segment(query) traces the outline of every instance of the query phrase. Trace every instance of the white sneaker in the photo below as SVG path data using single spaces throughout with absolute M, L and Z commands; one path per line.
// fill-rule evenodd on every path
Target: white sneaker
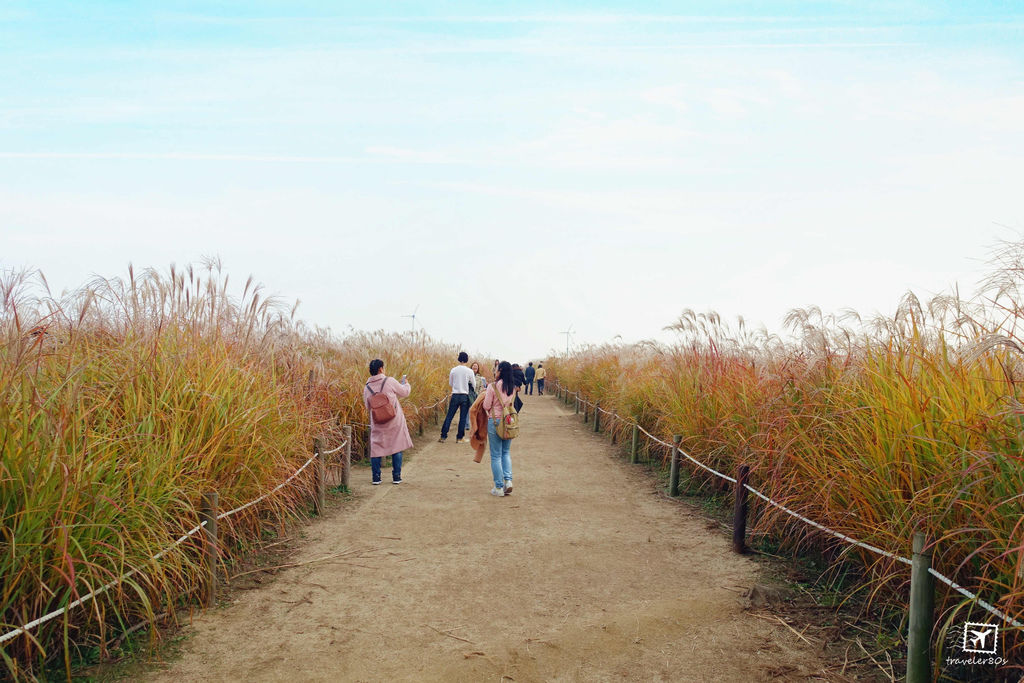
M 505 481 L 504 491 L 503 491 L 506 496 L 511 494 L 513 489 L 512 481 L 510 480 Z
M 499 489 L 495 487 L 491 489 L 490 494 L 496 496 L 503 496 L 506 494 L 505 493 L 504 489 Z

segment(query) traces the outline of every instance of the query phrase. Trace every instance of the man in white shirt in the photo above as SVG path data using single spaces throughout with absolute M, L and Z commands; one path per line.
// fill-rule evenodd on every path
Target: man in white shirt
M 450 371 L 449 381 L 452 391 L 446 416 L 441 429 L 440 442 L 445 442 L 454 416 L 457 410 L 460 414 L 457 433 L 457 443 L 466 443 L 465 434 L 467 429 L 470 404 L 469 399 L 469 390 L 474 387 L 475 373 L 467 365 L 469 358 L 467 352 L 460 352 L 458 358 L 459 364 Z

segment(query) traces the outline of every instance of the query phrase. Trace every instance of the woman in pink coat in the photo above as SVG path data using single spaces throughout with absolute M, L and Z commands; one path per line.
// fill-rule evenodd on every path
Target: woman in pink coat
M 403 451 L 413 446 L 405 416 L 398 399 L 409 396 L 412 387 L 407 383 L 405 376 L 399 381 L 384 374 L 384 362 L 377 358 L 369 363 L 370 377 L 364 387 L 364 404 L 370 417 L 371 429 L 370 451 L 372 476 L 372 485 L 381 484 L 381 459 L 389 454 L 392 458 L 392 467 L 393 485 L 402 483 L 401 472 Z M 380 424 L 375 423 L 369 403 L 372 396 L 383 392 L 389 399 L 395 414 L 393 418 Z

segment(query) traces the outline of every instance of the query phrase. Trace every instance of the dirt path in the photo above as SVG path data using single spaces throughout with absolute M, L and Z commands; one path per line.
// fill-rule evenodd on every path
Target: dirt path
M 425 443 L 405 466 L 403 485 L 370 487 L 368 468 L 355 471 L 352 484 L 359 502 L 310 525 L 307 542 L 294 561 L 346 554 L 286 571 L 266 588 L 239 594 L 229 607 L 206 612 L 196 619 L 182 657 L 151 677 L 157 681 L 425 680 L 430 681 L 717 681 L 806 680 L 822 670 L 823 661 L 789 629 L 743 612 L 741 591 L 757 582 L 757 564 L 730 552 L 728 535 L 678 503 L 663 498 L 646 475 L 612 455 L 612 448 L 552 398 L 531 396 L 522 412 L 523 434 L 512 446 L 515 493 L 503 498 L 490 496 L 489 455 L 476 465 L 469 445 Z

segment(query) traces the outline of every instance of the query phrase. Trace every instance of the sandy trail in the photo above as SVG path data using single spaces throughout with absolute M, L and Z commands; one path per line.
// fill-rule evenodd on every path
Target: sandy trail
M 664 498 L 647 475 L 613 455 L 613 448 L 551 397 L 527 396 L 521 437 L 512 442 L 515 493 L 503 498 L 490 496 L 489 455 L 478 465 L 468 445 L 428 442 L 415 449 L 403 472 L 404 484 L 370 486 L 368 468 L 353 472 L 355 501 L 311 524 L 297 562 L 344 553 L 339 557 L 284 571 L 269 587 L 237 594 L 230 606 L 198 615 L 182 657 L 150 676 L 154 681 L 373 681 L 390 680 L 465 681 L 714 681 L 807 680 L 825 667 L 818 654 L 789 630 L 744 612 L 740 593 L 757 581 L 757 564 L 730 551 L 728 535 L 679 503 Z

